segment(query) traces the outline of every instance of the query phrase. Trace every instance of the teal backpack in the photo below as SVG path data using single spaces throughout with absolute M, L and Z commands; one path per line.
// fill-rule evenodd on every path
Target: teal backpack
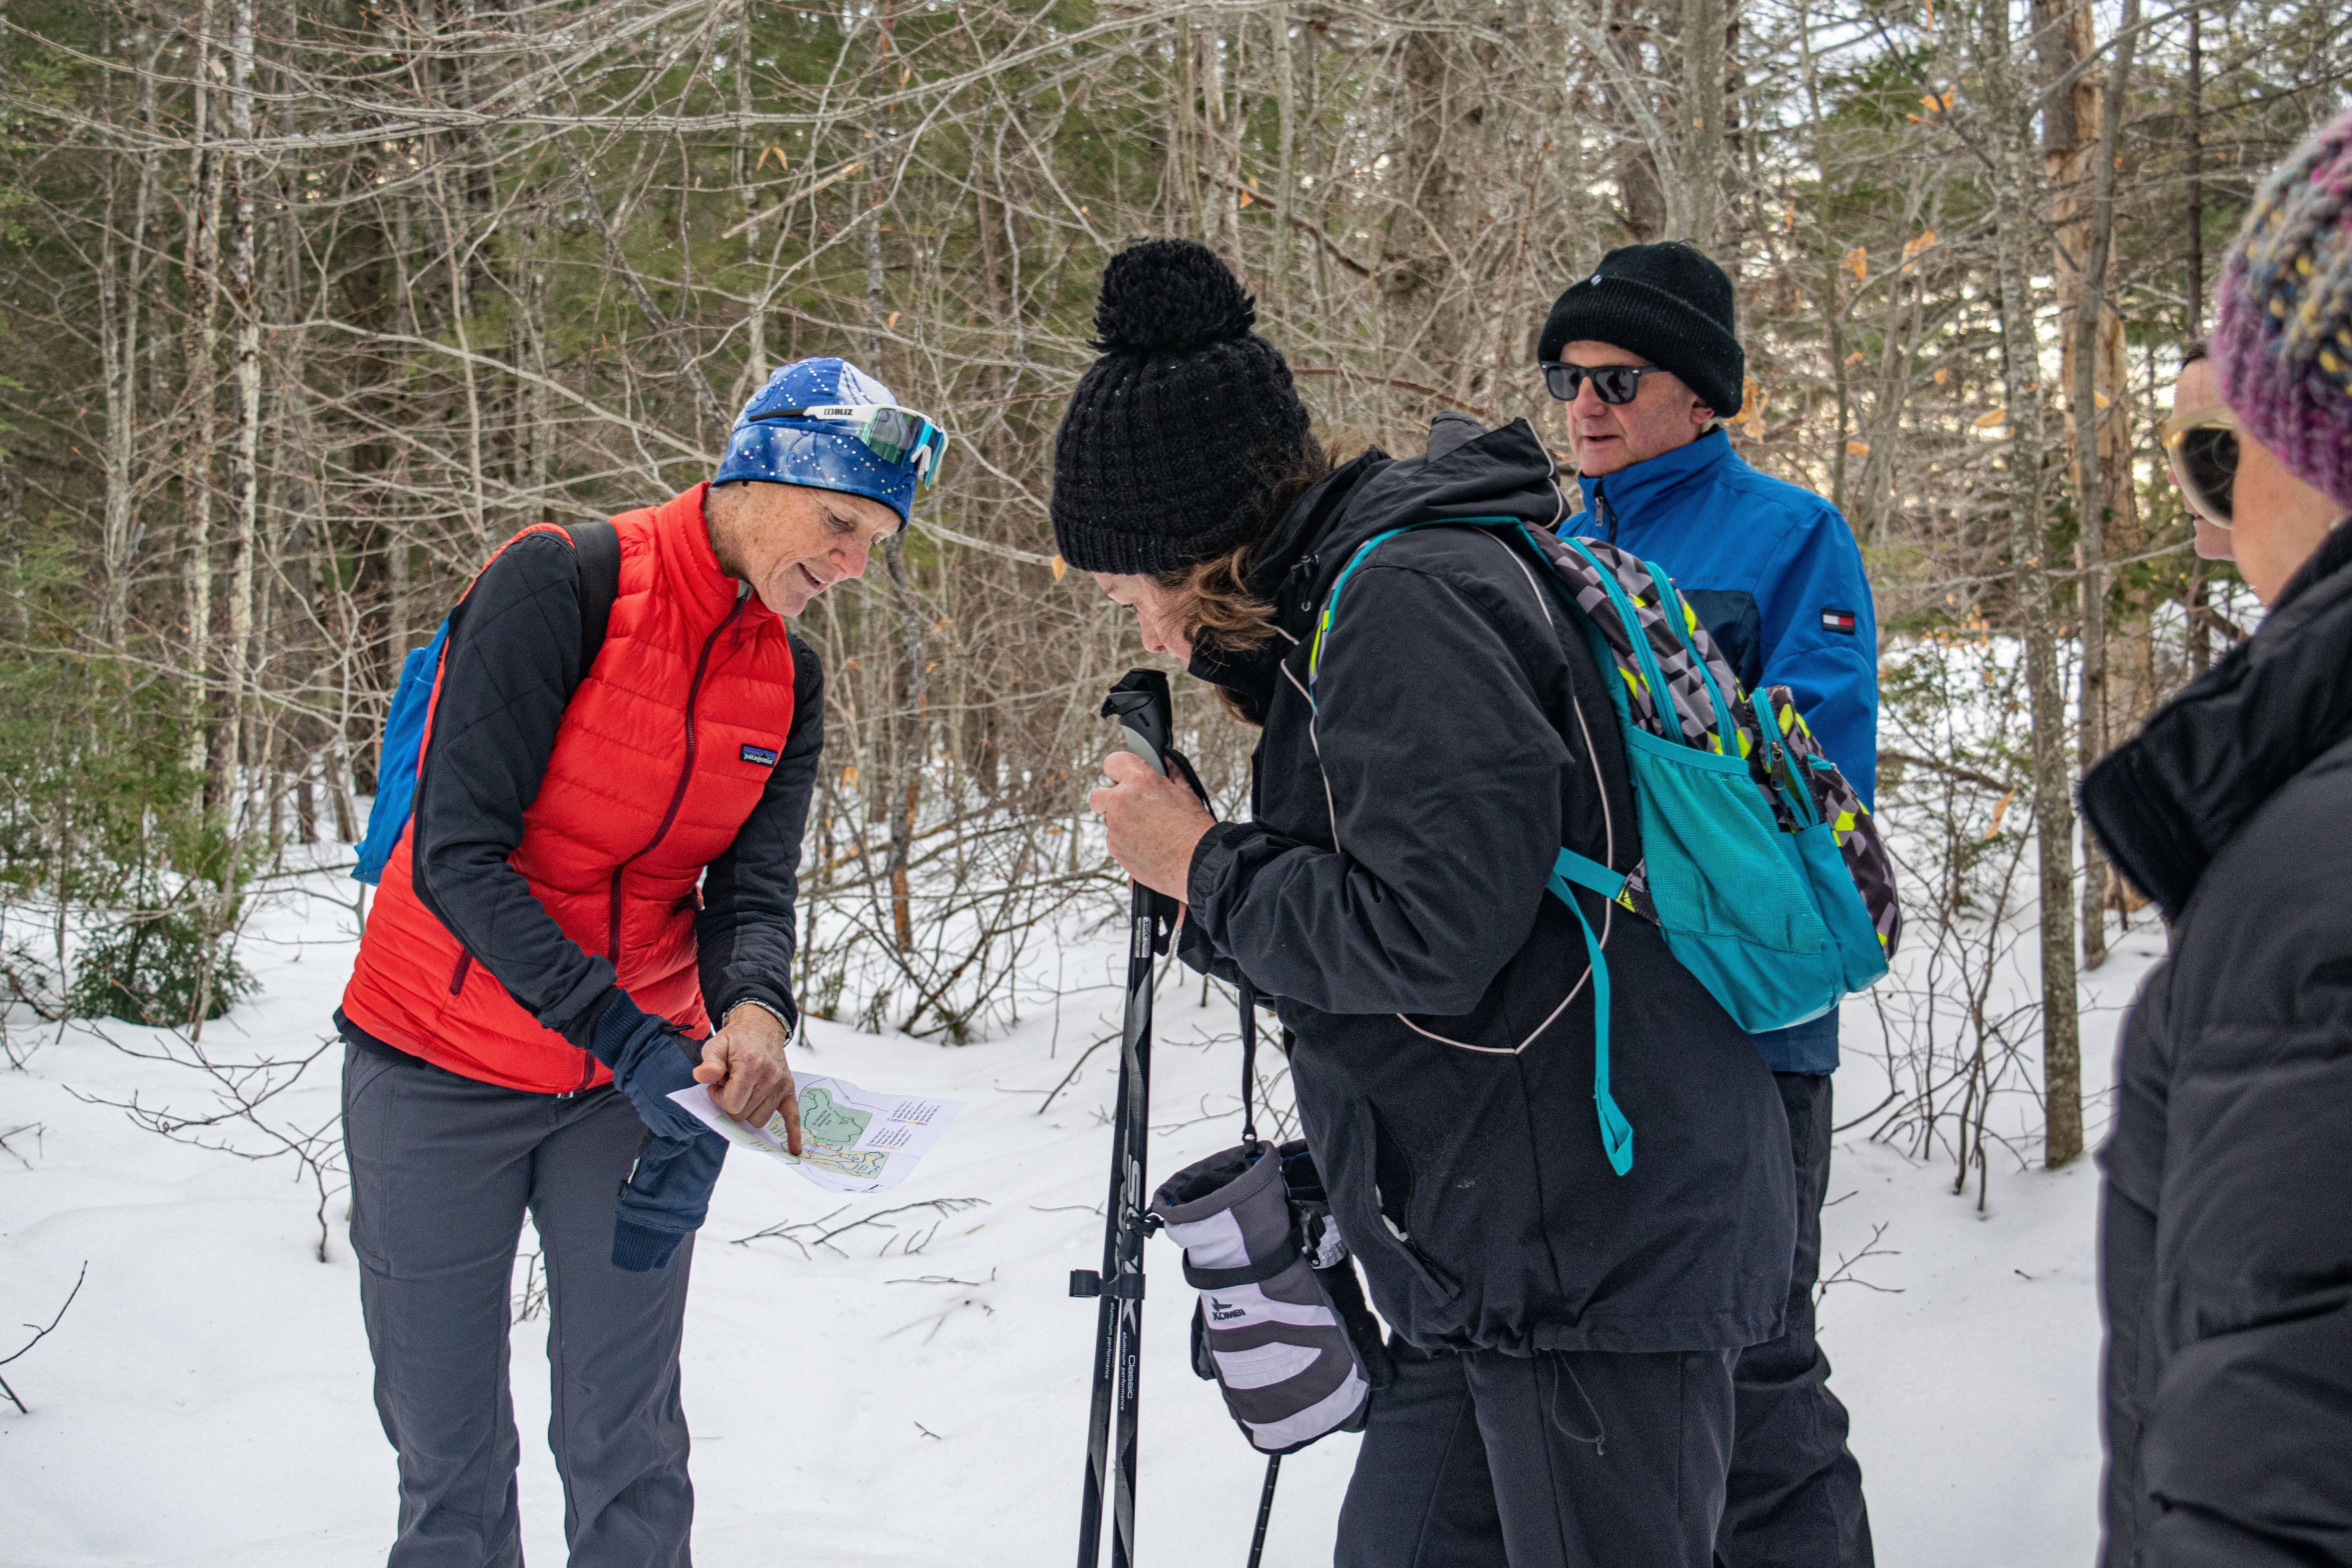
M 1664 570 L 1604 542 L 1561 538 L 1504 517 L 1412 523 L 1369 539 L 1343 568 L 1321 610 L 1309 658 L 1308 696 L 1348 580 L 1379 545 L 1401 533 L 1431 526 L 1478 526 L 1533 552 L 1575 604 L 1597 663 L 1619 677 L 1608 686 L 1626 752 L 1640 837 L 1640 858 L 1629 873 L 1561 847 L 1548 878 L 1548 888 L 1579 918 L 1591 958 L 1596 1018 L 1595 1097 L 1605 1151 L 1620 1175 L 1633 1166 L 1633 1131 L 1609 1092 L 1608 970 L 1601 942 L 1571 895 L 1581 885 L 1660 928 L 1669 949 L 1747 1033 L 1763 1033 L 1817 1018 L 1885 975 L 1902 927 L 1890 864 L 1871 815 L 1810 732 L 1786 686 L 1745 692 Z

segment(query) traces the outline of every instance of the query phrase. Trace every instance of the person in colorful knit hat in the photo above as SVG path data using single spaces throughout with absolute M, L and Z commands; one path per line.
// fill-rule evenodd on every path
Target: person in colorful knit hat
M 2085 823 L 2119 870 L 2159 905 L 2171 928 L 2170 955 L 2146 981 L 2123 1033 L 2115 1130 L 2098 1156 L 2103 1169 L 2101 1303 L 2106 1328 L 2105 1564 L 2147 1568 L 2352 1563 L 2352 114 L 2315 132 L 2265 180 L 2223 268 L 2209 357 L 2222 401 L 2197 407 L 2200 363 L 2185 367 L 2178 412 L 2159 431 L 2178 483 L 2268 608 L 2261 626 L 2088 774 L 2081 791 Z
M 2352 114 L 2315 133 L 2266 183 L 2227 261 L 2216 297 L 2217 327 L 2210 346 L 2222 399 L 2244 437 L 2236 480 L 2244 522 L 2233 531 L 2233 556 L 2249 584 L 2269 605 L 2352 506 Z

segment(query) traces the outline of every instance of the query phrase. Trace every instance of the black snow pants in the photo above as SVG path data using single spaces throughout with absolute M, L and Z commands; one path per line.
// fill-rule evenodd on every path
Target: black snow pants
M 1733 1429 L 1732 1351 L 1635 1353 L 1549 1352 L 1524 1358 L 1494 1352 L 1426 1353 L 1399 1343 L 1395 1381 L 1376 1398 L 1338 1527 L 1337 1568 L 1707 1568 L 1723 1504 Z
M 1717 1559 L 1728 1568 L 1872 1568 L 1874 1560 L 1859 1468 L 1848 1448 L 1849 1414 L 1826 1384 L 1831 1371 L 1816 1340 L 1814 1292 L 1820 1270 L 1822 1207 L 1826 1195 L 1833 1125 L 1832 1079 L 1828 1075 L 1775 1073 L 1791 1135 L 1796 1174 L 1798 1230 L 1783 1336 L 1741 1352 L 1735 1368 L 1737 1426 L 1726 1509 L 1717 1542 Z
M 1677 1504 L 1653 1491 L 1621 1495 L 1649 1516 L 1600 1521 L 1586 1557 L 1521 1546 L 1528 1529 L 1541 1527 L 1543 1479 L 1526 1474 L 1539 1450 L 1527 1436 L 1543 1428 L 1542 1461 L 1550 1466 L 1564 1441 L 1550 1402 L 1506 1418 L 1503 1405 L 1478 1394 L 1479 1370 L 1510 1358 L 1422 1354 L 1398 1345 L 1398 1381 L 1377 1397 L 1340 1523 L 1338 1568 L 1515 1568 L 1559 1563 L 1707 1564 L 1707 1550 L 1692 1555 Z M 1705 1523 L 1714 1562 L 1727 1568 L 1872 1568 L 1874 1556 L 1858 1466 L 1847 1449 L 1848 1413 L 1827 1386 L 1829 1368 L 1816 1341 L 1814 1303 L 1832 1129 L 1831 1080 L 1826 1075 L 1775 1074 L 1792 1136 L 1799 1225 L 1783 1336 L 1730 1353 L 1732 1407 L 1724 1411 L 1729 1474 L 1715 1471 L 1715 1510 Z M 1676 1362 L 1677 1357 L 1585 1355 L 1559 1358 L 1580 1371 L 1589 1363 Z M 1692 1413 L 1659 1386 L 1653 1417 L 1692 1419 Z M 1679 1437 L 1671 1427 L 1645 1435 L 1656 1461 L 1673 1453 Z M 1603 1492 L 1622 1482 L 1570 1469 L 1564 1475 L 1581 1487 L 1601 1479 Z M 1644 1412 L 1629 1412 L 1622 1431 L 1641 1433 Z M 1610 1510 L 1611 1498 L 1584 1498 L 1587 1510 Z M 1582 1410 L 1570 1389 L 1568 1409 Z
M 542 1243 L 553 1405 L 548 1437 L 565 1489 L 565 1534 L 572 1568 L 687 1568 L 693 1501 L 678 1364 L 692 1237 L 661 1270 L 630 1274 L 611 1265 L 615 1195 L 648 1135 L 634 1107 L 609 1086 L 566 1097 L 520 1092 L 347 1047 L 342 1100 L 352 1195 L 352 1232 L 382 1426 L 397 1454 L 401 1508 L 387 1568 L 520 1568 L 518 1445 L 509 1384 L 513 1263 L 526 1210 Z

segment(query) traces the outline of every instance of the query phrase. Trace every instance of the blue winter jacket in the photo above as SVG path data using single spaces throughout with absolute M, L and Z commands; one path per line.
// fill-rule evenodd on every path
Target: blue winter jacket
M 1756 470 L 1732 449 L 1727 435 L 1717 430 L 1676 449 L 1599 479 L 1580 478 L 1585 509 L 1561 524 L 1562 532 L 1610 541 L 1666 569 L 1747 688 L 1787 684 L 1828 755 L 1868 805 L 1874 805 L 1877 691 L 1875 614 L 1856 542 L 1838 510 L 1818 495 Z M 1835 1012 L 1821 1020 L 1754 1037 L 1775 1071 L 1821 1073 L 1837 1066 Z

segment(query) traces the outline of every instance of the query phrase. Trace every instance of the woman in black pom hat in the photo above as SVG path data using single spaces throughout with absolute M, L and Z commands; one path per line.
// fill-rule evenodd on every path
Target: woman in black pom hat
M 1279 352 L 1253 332 L 1255 304 L 1213 254 L 1192 242 L 1152 241 L 1112 258 L 1096 315 L 1100 358 L 1080 382 L 1057 437 L 1052 514 L 1061 554 L 1135 613 L 1147 647 L 1178 657 L 1262 730 L 1250 820 L 1213 824 L 1186 791 L 1121 752 L 1090 801 L 1106 818 L 1111 852 L 1137 880 L 1188 903 L 1182 952 L 1196 967 L 1252 982 L 1296 1037 L 1291 1063 L 1303 1124 L 1397 1352 L 1398 1380 L 1377 1396 L 1339 1530 L 1342 1568 L 1598 1564 L 1706 1568 L 1731 1449 L 1733 1352 L 1779 1333 L 1790 1262 L 1794 1200 L 1786 1121 L 1762 1058 L 1649 925 L 1579 889 L 1606 953 L 1612 1100 L 1638 1132 L 1638 1158 L 1620 1175 L 1596 1126 L 1595 979 L 1578 918 L 1545 887 L 1560 846 L 1629 869 L 1638 855 L 1625 758 L 1600 668 L 1553 593 L 1491 531 L 1463 526 L 1398 533 L 1349 571 L 1361 545 L 1400 526 L 1460 517 L 1552 528 L 1564 510 L 1552 460 L 1524 420 L 1490 432 L 1458 414 L 1439 418 L 1421 456 L 1327 459 Z M 1320 624 L 1344 574 L 1345 616 Z

